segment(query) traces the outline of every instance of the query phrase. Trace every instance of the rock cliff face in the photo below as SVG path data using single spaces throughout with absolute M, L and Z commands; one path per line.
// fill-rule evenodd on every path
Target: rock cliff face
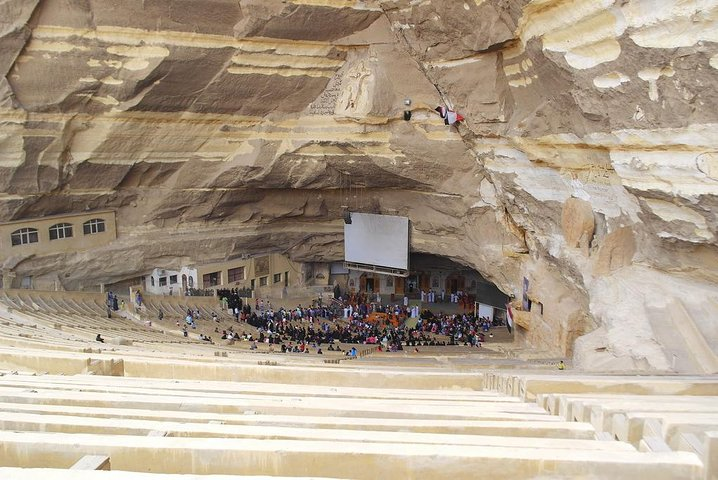
M 475 268 L 505 291 L 519 297 L 525 276 L 534 306 L 520 340 L 546 353 L 571 355 L 583 369 L 718 371 L 718 217 L 718 0 L 181 0 L 1 0 L 0 7 L 0 221 L 105 208 L 117 211 L 118 240 L 109 247 L 70 255 L 23 258 L 6 249 L 0 261 L 21 275 L 58 276 L 66 287 L 126 277 L 156 267 L 280 248 L 299 260 L 334 260 L 342 257 L 341 207 L 409 216 L 413 222 L 412 249 L 446 256 Z M 467 117 L 459 127 L 446 127 L 432 109 L 446 103 Z M 412 100 L 412 120 L 402 120 L 405 97 Z

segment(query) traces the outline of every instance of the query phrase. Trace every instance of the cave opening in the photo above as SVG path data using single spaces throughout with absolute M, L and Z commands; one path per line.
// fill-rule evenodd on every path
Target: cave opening
M 423 308 L 436 312 L 457 313 L 479 313 L 480 308 L 485 316 L 489 316 L 498 323 L 505 321 L 506 309 L 509 298 L 495 284 L 488 280 L 477 270 L 440 255 L 424 253 L 410 253 L 409 274 L 405 277 L 393 276 L 377 272 L 367 272 L 356 270 L 344 270 L 339 266 L 332 268 L 332 284 L 341 286 L 340 291 L 350 294 L 358 293 L 365 294 L 380 302 L 397 304 L 420 301 Z

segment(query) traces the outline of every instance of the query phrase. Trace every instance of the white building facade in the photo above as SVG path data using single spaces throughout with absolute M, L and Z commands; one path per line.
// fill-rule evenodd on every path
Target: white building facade
M 198 275 L 197 268 L 183 267 L 178 271 L 165 269 L 155 268 L 150 275 L 145 276 L 145 291 L 150 294 L 159 295 L 184 295 L 187 289 L 198 288 Z

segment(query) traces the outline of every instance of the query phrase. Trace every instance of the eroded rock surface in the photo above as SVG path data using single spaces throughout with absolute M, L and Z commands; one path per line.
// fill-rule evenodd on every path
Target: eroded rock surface
M 470 0 L 463 1 L 354 0 L 260 0 L 115 1 L 5 0 L 0 7 L 0 221 L 105 208 L 117 210 L 118 240 L 108 247 L 67 256 L 18 257 L 8 248 L 2 252 L 3 267 L 24 275 L 56 277 L 67 288 L 123 278 L 157 267 L 281 248 L 300 261 L 342 259 L 341 207 L 411 216 L 413 250 L 443 255 L 474 267 L 508 293 L 520 296 L 523 277 L 529 278 L 534 305 L 542 304 L 521 340 L 544 352 L 572 354 L 581 368 L 710 371 L 718 370 L 718 248 L 716 244 L 718 177 L 718 76 L 718 3 L 714 0 Z M 445 127 L 432 109 L 443 102 L 468 118 L 460 127 Z M 403 121 L 404 98 L 412 99 L 412 121 Z M 703 341 L 700 357 L 690 346 Z

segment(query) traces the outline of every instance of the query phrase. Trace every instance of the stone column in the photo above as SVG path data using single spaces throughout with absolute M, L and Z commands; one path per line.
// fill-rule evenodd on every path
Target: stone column
M 11 289 L 13 280 L 16 276 L 15 272 L 14 272 L 10 270 L 3 270 L 2 273 L 2 289 Z

